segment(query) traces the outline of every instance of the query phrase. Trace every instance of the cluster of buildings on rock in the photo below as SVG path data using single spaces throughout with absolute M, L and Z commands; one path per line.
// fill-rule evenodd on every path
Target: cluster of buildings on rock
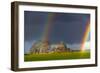
M 33 44 L 30 50 L 30 53 L 45 53 L 58 52 L 68 52 L 72 50 L 69 48 L 67 48 L 66 44 L 63 43 L 65 42 L 60 42 L 60 43 L 53 45 L 55 44 L 50 44 L 49 41 L 38 41 L 38 42 Z

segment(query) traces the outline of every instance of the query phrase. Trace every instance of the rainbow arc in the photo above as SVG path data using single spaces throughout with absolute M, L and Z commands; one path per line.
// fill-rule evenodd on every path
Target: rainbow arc
M 85 49 L 85 42 L 87 41 L 90 31 L 90 20 L 88 20 L 86 26 L 85 33 L 84 31 L 83 37 L 81 43 L 80 51 L 83 52 Z
M 45 25 L 42 37 L 42 40 L 48 40 L 48 39 L 50 32 L 53 20 L 54 16 L 54 13 L 48 13 L 47 19 Z

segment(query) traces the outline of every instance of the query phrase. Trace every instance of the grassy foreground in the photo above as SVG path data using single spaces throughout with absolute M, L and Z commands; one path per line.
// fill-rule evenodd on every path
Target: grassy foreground
M 50 60 L 60 60 L 73 59 L 83 59 L 90 58 L 90 52 L 88 51 L 84 51 L 86 52 L 69 52 L 55 53 L 48 53 L 34 54 L 25 54 L 24 57 L 24 61 L 44 61 L 47 60 L 45 61 Z

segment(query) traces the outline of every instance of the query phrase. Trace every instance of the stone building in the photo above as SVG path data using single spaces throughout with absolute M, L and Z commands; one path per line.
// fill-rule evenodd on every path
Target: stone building
M 47 41 L 43 41 L 40 47 L 40 53 L 48 53 L 49 46 L 49 42 Z
M 56 52 L 63 52 L 67 51 L 67 47 L 63 42 L 59 42 L 61 43 L 57 44 L 57 47 L 53 50 Z
M 49 42 L 47 41 L 38 41 L 38 42 L 33 44 L 30 50 L 30 53 L 48 53 L 49 46 Z
M 41 53 L 45 53 L 58 52 L 70 52 L 71 51 L 70 48 L 67 47 L 66 44 L 67 43 L 61 42 L 57 44 L 50 44 L 49 41 L 45 40 L 46 41 L 39 41 L 33 44 L 31 49 L 30 50 L 31 55 L 33 53 L 39 53 L 37 54 Z

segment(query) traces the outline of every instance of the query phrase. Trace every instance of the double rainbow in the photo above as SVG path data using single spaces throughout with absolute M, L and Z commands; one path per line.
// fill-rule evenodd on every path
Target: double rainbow
M 53 13 L 48 13 L 47 19 L 45 24 L 44 31 L 42 36 L 42 40 L 48 40 L 48 39 L 50 32 L 52 24 L 55 14 Z M 82 53 L 85 49 L 85 44 L 88 38 L 90 31 L 90 19 L 89 19 L 86 24 L 85 33 L 84 31 L 83 37 L 81 41 L 81 45 L 80 50 Z

